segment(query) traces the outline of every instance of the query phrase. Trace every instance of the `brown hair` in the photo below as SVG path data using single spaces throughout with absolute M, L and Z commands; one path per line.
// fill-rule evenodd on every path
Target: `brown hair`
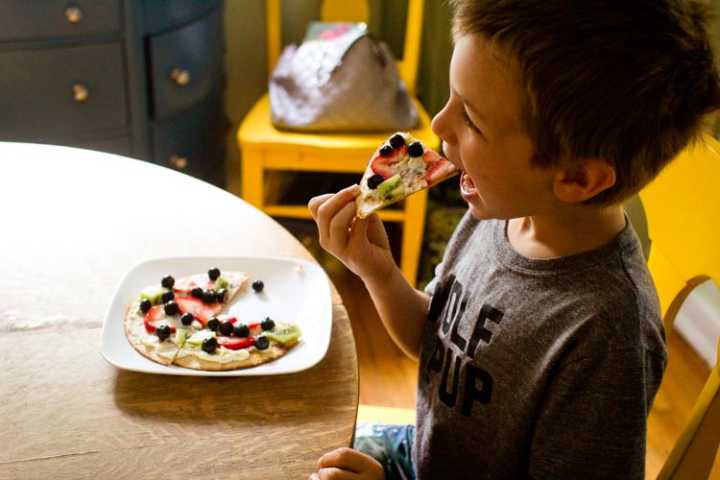
M 453 32 L 455 37 L 473 33 L 488 38 L 515 64 L 526 95 L 524 118 L 527 130 L 537 149 L 533 164 L 539 166 L 555 165 L 567 159 L 602 158 L 616 166 L 617 184 L 587 201 L 596 204 L 617 203 L 638 191 L 649 182 L 689 143 L 698 137 L 702 127 L 703 115 L 720 108 L 720 82 L 706 28 L 708 16 L 706 8 L 696 1 L 665 0 L 449 0 L 454 8 Z

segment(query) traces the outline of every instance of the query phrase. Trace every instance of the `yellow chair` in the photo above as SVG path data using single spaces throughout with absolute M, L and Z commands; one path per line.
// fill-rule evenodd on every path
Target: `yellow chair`
M 242 155 L 242 195 L 245 200 L 273 216 L 291 218 L 311 218 L 306 205 L 265 205 L 264 174 L 268 171 L 303 171 L 333 173 L 357 173 L 359 178 L 364 171 L 370 156 L 391 132 L 376 134 L 311 134 L 283 132 L 272 127 L 269 100 L 267 93 L 254 106 L 244 119 L 238 131 L 238 140 Z M 431 132 L 428 114 L 414 96 L 418 65 L 424 0 L 409 0 L 404 45 L 404 58 L 398 62 L 398 69 L 418 110 L 419 125 L 409 132 L 430 148 L 438 148 L 440 140 Z M 406 199 L 402 209 L 388 209 L 380 212 L 380 217 L 385 221 L 402 223 L 401 270 L 411 284 L 415 284 L 424 226 L 427 192 L 421 191 Z M 367 1 L 325 0 L 321 17 L 325 21 L 365 21 L 368 17 Z M 267 0 L 267 26 L 268 64 L 271 72 L 279 56 L 281 47 L 280 0 Z
M 648 233 L 650 240 L 650 254 L 648 264 L 657 288 L 667 335 L 674 334 L 672 325 L 682 304 L 695 287 L 707 280 L 720 281 L 720 177 L 720 143 L 707 135 L 698 144 L 689 147 L 649 185 L 639 194 L 648 219 Z M 690 419 L 663 466 L 658 479 L 705 479 L 710 474 L 720 441 L 720 364 L 717 360 L 693 409 Z

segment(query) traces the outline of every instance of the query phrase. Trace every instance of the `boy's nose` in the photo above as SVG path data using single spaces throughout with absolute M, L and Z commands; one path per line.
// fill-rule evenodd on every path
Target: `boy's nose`
M 449 100 L 445 105 L 433 118 L 431 122 L 431 130 L 444 142 L 450 144 L 456 143 L 452 122 L 451 107 Z

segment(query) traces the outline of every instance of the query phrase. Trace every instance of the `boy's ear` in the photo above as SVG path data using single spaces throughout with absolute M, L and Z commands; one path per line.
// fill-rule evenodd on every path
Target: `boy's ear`
M 591 198 L 614 185 L 616 181 L 616 174 L 615 167 L 605 160 L 601 159 L 586 159 L 571 165 L 560 168 L 555 174 L 553 186 L 555 196 L 562 202 L 575 204 L 583 202 Z

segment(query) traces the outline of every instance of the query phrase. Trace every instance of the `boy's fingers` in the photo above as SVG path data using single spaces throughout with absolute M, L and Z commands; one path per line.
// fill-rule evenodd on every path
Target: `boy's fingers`
M 348 471 L 337 468 L 323 468 L 318 472 L 318 476 L 319 480 L 354 480 L 358 479 L 358 475 L 353 472 Z
M 365 234 L 368 241 L 373 244 L 383 248 L 390 249 L 386 232 L 383 224 L 379 216 L 377 213 L 373 213 L 364 220 L 365 226 Z
M 353 244 L 357 242 L 367 241 L 367 219 L 362 219 L 358 217 L 354 217 L 354 221 L 353 221 L 351 226 L 349 242 Z
M 359 187 L 358 185 L 353 185 L 340 191 L 319 205 L 315 218 L 319 228 L 319 233 L 321 244 L 325 243 L 330 239 L 329 234 L 330 223 L 332 219 L 338 212 L 342 208 L 349 202 L 354 199 L 357 194 Z
M 333 244 L 343 249 L 348 243 L 349 232 L 356 210 L 356 206 L 354 202 L 347 202 L 331 220 L 329 231 L 329 235 Z
M 365 471 L 376 462 L 370 457 L 350 448 L 343 447 L 324 454 L 318 461 L 318 466 L 320 469 L 327 468 L 338 468 L 353 472 L 361 472 Z
M 325 194 L 317 196 L 310 199 L 308 203 L 308 207 L 310 211 L 312 218 L 315 219 L 317 218 L 317 211 L 320 206 L 326 201 L 334 195 L 332 194 Z

